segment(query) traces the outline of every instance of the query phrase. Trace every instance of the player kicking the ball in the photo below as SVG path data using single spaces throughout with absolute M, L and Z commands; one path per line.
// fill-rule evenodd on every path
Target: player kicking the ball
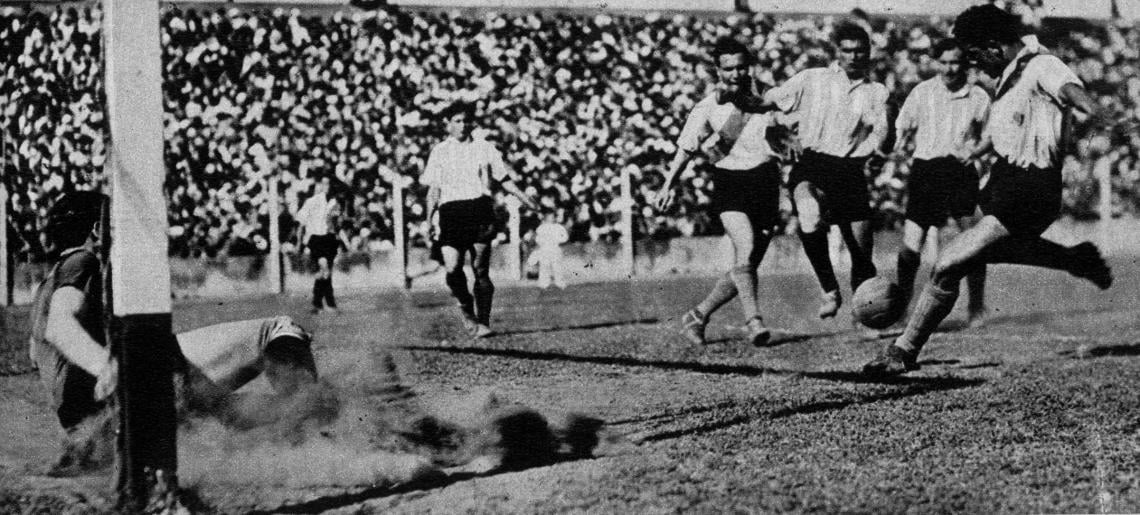
M 978 224 L 955 237 L 940 255 L 931 279 L 921 295 L 902 335 L 862 369 L 871 376 L 891 376 L 918 369 L 917 356 L 933 331 L 950 312 L 957 298 L 960 278 L 984 263 L 1015 263 L 1067 271 L 1104 289 L 1112 285 L 1111 271 L 1094 245 L 1087 242 L 1069 248 L 1044 239 L 1040 235 L 1060 215 L 1062 183 L 1059 148 L 1064 110 L 1071 108 L 1099 119 L 1099 110 L 1076 76 L 1059 58 L 1045 53 L 1041 47 L 1026 47 L 1018 38 L 1018 18 L 990 4 L 969 8 L 958 17 L 954 26 L 955 37 L 965 45 L 980 50 L 999 49 L 1007 64 L 999 82 L 981 144 L 961 154 L 962 160 L 973 160 L 991 153 L 997 158 L 991 169 L 991 176 L 982 193 L 982 218 Z
M 772 122 L 771 114 L 744 112 L 742 104 L 757 98 L 750 70 L 753 58 L 743 44 L 726 36 L 717 41 L 712 53 L 718 80 L 715 92 L 706 97 L 693 108 L 680 135 L 677 152 L 670 164 L 663 183 L 653 202 L 658 211 L 666 209 L 672 201 L 672 187 L 677 176 L 697 153 L 704 152 L 713 168 L 713 208 L 717 212 L 734 249 L 733 265 L 727 276 L 719 279 L 705 300 L 684 315 L 682 322 L 684 335 L 695 344 L 704 344 L 704 329 L 711 314 L 739 294 L 744 315 L 748 341 L 755 346 L 767 344 L 770 333 L 759 313 L 757 302 L 757 269 L 766 251 L 778 220 L 781 179 L 777 156 L 767 142 L 766 133 Z
M 118 364 L 105 343 L 102 286 L 102 265 L 96 249 L 100 212 L 107 197 L 94 191 L 66 194 L 49 211 L 45 233 L 56 262 L 36 292 L 29 350 L 65 435 L 64 453 L 48 473 L 59 476 L 80 474 L 107 466 L 113 461 L 117 412 L 109 399 L 118 384 Z M 175 336 L 176 347 L 169 350 L 175 358 L 176 397 L 184 413 L 195 412 L 210 415 L 224 414 L 231 393 L 263 372 L 278 394 L 289 395 L 303 385 L 316 383 L 317 375 L 310 348 L 311 336 L 286 316 L 206 327 Z M 156 344 L 164 343 L 162 338 L 156 338 Z

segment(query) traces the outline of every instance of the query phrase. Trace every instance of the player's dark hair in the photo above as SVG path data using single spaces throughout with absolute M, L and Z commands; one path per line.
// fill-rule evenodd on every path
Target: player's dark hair
M 964 51 L 959 41 L 954 38 L 947 38 L 943 39 L 933 46 L 931 56 L 937 60 L 944 53 L 955 50 Z
M 964 56 L 969 65 L 985 73 L 991 77 L 1000 77 L 1008 61 L 1003 55 L 1002 50 L 995 43 L 987 46 L 972 46 L 965 49 Z
M 466 114 L 473 122 L 476 114 L 475 104 L 469 102 L 460 100 L 453 102 L 441 110 L 439 114 L 441 120 L 449 120 L 454 117 L 461 114 Z
M 861 26 L 851 22 L 843 22 L 834 29 L 833 38 L 834 43 L 837 45 L 842 41 L 854 40 L 862 43 L 867 49 L 871 49 L 871 42 L 870 37 L 866 30 Z
M 739 54 L 745 56 L 745 63 L 749 64 L 753 62 L 753 56 L 745 44 L 734 38 L 728 36 L 724 36 L 717 39 L 713 46 L 711 54 L 715 64 L 719 64 L 720 57 L 724 55 L 735 55 Z
M 965 46 L 972 47 L 986 47 L 993 43 L 1006 44 L 1017 42 L 1021 34 L 1020 21 L 1017 16 L 991 4 L 985 4 L 968 8 L 955 19 L 953 30 L 953 36 Z
M 85 242 L 94 226 L 99 221 L 104 204 L 108 201 L 108 197 L 99 192 L 89 191 L 81 191 L 65 194 L 48 211 L 44 232 L 49 242 L 62 249 L 78 246 Z

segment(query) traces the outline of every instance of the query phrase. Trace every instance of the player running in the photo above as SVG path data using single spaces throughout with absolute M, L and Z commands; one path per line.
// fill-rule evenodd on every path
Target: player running
M 79 474 L 109 465 L 113 458 L 117 413 L 109 399 L 118 384 L 118 364 L 105 342 L 102 285 L 102 264 L 95 250 L 98 240 L 98 221 L 106 196 L 91 191 L 67 194 L 50 209 L 45 232 L 52 252 L 57 256 L 54 265 L 38 288 L 35 299 L 29 352 L 65 433 L 64 452 L 48 474 L 63 476 Z M 171 354 L 176 355 L 176 396 L 184 414 L 190 412 L 224 416 L 231 393 L 263 372 L 278 394 L 289 395 L 302 385 L 316 382 L 317 374 L 310 348 L 311 336 L 286 316 L 267 319 L 217 325 L 177 335 Z
M 799 234 L 803 247 L 822 288 L 822 298 L 818 316 L 827 319 L 836 315 L 842 303 L 839 287 L 829 255 L 828 225 L 838 225 L 852 257 L 851 284 L 853 290 L 877 273 L 872 257 L 873 237 L 869 221 L 872 213 L 864 167 L 869 157 L 878 150 L 888 132 L 887 104 L 888 92 L 885 86 L 869 79 L 871 45 L 869 34 L 857 24 L 845 23 L 837 26 L 833 35 L 839 56 L 831 66 L 804 70 L 764 95 L 765 101 L 798 118 L 797 136 L 804 151 L 789 176 L 788 185 L 799 224 Z
M 1074 109 L 1101 122 L 1101 114 L 1075 74 L 1060 60 L 1039 46 L 1026 46 L 1018 37 L 1018 18 L 994 6 L 984 5 L 965 10 L 954 24 L 955 37 L 969 48 L 999 49 L 1007 64 L 1000 79 L 981 143 L 961 153 L 962 160 L 973 160 L 992 153 L 996 159 L 982 193 L 982 220 L 953 239 L 939 256 L 932 277 L 922 293 L 902 335 L 864 366 L 864 373 L 875 376 L 891 376 L 918 369 L 917 356 L 939 323 L 949 314 L 957 298 L 960 278 L 985 263 L 1013 263 L 1063 270 L 1086 279 L 1102 289 L 1110 287 L 1114 278 L 1096 246 L 1088 241 L 1069 248 L 1040 237 L 1059 215 L 1063 185 L 1059 150 L 1065 109 Z
M 713 209 L 717 212 L 734 249 L 733 266 L 725 277 L 720 278 L 704 300 L 682 317 L 683 334 L 695 344 L 705 344 L 704 331 L 710 315 L 739 293 L 748 341 L 754 345 L 766 345 L 770 336 L 757 307 L 757 269 L 766 251 L 779 219 L 779 199 L 781 179 L 777 156 L 766 140 L 767 129 L 773 123 L 771 114 L 744 112 L 742 103 L 756 98 L 755 85 L 750 73 L 753 57 L 743 44 L 726 36 L 717 41 L 712 52 L 718 79 L 716 90 L 693 107 L 677 142 L 678 150 L 670 164 L 663 183 L 653 202 L 658 211 L 666 209 L 672 201 L 674 180 L 697 153 L 704 153 L 713 169 Z
M 492 183 L 498 183 L 503 190 L 519 198 L 529 209 L 537 211 L 539 206 L 516 185 L 517 176 L 505 165 L 502 155 L 490 142 L 472 137 L 474 105 L 458 100 L 443 110 L 439 116 L 446 122 L 449 137 L 432 149 L 420 180 L 421 184 L 428 186 L 428 219 L 433 220 L 438 214 L 438 234 L 434 235 L 441 247 L 446 283 L 459 305 L 465 327 L 473 337 L 479 338 L 491 336 L 490 320 L 494 289 L 490 276 L 491 244 L 499 230 L 491 194 Z M 465 255 L 472 253 L 472 267 L 475 275 L 473 293 L 469 289 L 463 266 Z
M 939 229 L 954 217 L 960 231 L 974 225 L 979 185 L 978 170 L 973 164 L 960 162 L 955 156 L 965 147 L 972 148 L 980 139 L 990 105 L 990 98 L 982 88 L 967 83 L 968 69 L 962 46 L 954 39 L 946 39 L 934 46 L 933 55 L 941 64 L 939 76 L 921 82 L 908 95 L 896 120 L 897 139 L 894 151 L 896 155 L 904 155 L 911 140 L 914 144 L 908 184 L 908 196 L 902 247 L 897 254 L 897 278 L 906 299 L 910 298 L 921 259 L 921 252 L 929 231 L 933 232 L 936 255 Z M 967 276 L 970 294 L 968 310 L 971 323 L 981 319 L 985 312 L 984 297 L 985 265 L 981 264 Z

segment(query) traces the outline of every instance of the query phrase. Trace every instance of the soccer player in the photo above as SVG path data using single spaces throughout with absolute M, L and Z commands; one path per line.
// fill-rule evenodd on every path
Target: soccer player
M 755 85 L 750 73 L 752 55 L 743 44 L 729 37 L 722 37 L 711 50 L 717 76 L 716 90 L 700 101 L 689 114 L 678 141 L 678 150 L 671 162 L 660 190 L 652 201 L 658 210 L 665 210 L 672 201 L 674 180 L 697 154 L 704 154 L 713 170 L 713 208 L 717 213 L 733 246 L 734 253 L 732 268 L 725 277 L 719 279 L 706 298 L 682 317 L 683 333 L 694 344 L 703 344 L 705 327 L 710 315 L 738 294 L 746 321 L 745 326 L 748 341 L 754 345 L 766 345 L 770 336 L 757 307 L 757 269 L 766 251 L 778 220 L 781 179 L 777 156 L 767 142 L 767 131 L 772 123 L 772 114 L 746 111 L 752 109 L 742 106 L 756 98 Z
M 1013 263 L 1063 270 L 1105 289 L 1112 285 L 1112 273 L 1096 246 L 1088 241 L 1069 248 L 1044 239 L 1040 235 L 1060 215 L 1062 187 L 1060 144 L 1065 109 L 1074 109 L 1103 123 L 1103 116 L 1075 74 L 1059 59 L 1039 47 L 1026 47 L 1018 37 L 1018 19 L 993 5 L 982 5 L 965 10 L 954 23 L 955 37 L 968 47 L 997 48 L 1008 64 L 1002 73 L 981 142 L 959 155 L 964 160 L 973 160 L 992 153 L 996 159 L 982 193 L 982 220 L 953 239 L 939 256 L 931 279 L 923 291 L 902 335 L 864 366 L 864 374 L 889 377 L 918 369 L 917 356 L 939 323 L 949 314 L 957 298 L 960 278 L 983 263 Z
M 490 276 L 491 244 L 499 230 L 492 197 L 492 186 L 497 183 L 503 190 L 519 198 L 528 209 L 538 210 L 537 204 L 517 186 L 515 173 L 506 167 L 501 153 L 488 141 L 473 138 L 474 105 L 458 100 L 439 113 L 446 124 L 449 137 L 432 149 L 420 180 L 421 184 L 428 186 L 428 219 L 432 220 L 438 213 L 438 238 L 444 263 L 446 284 L 459 304 L 465 327 L 475 338 L 491 336 L 490 320 L 494 289 Z M 473 293 L 469 289 L 463 266 L 465 255 L 472 254 L 472 267 L 475 275 Z
M 803 247 L 822 288 L 822 300 L 818 315 L 824 319 L 836 315 L 842 303 L 839 287 L 830 258 L 827 238 L 829 225 L 838 225 L 851 255 L 851 286 L 853 290 L 877 273 L 872 257 L 873 236 L 869 222 L 872 212 L 864 167 L 870 156 L 878 150 L 888 132 L 887 105 L 888 91 L 884 85 L 869 80 L 871 43 L 868 33 L 858 25 L 844 22 L 835 28 L 834 37 L 838 55 L 832 66 L 804 70 L 764 95 L 765 101 L 798 118 L 797 136 L 804 151 L 790 174 L 788 183 L 799 224 L 799 234 Z
M 49 211 L 45 233 L 56 261 L 35 294 L 29 354 L 38 369 L 41 381 L 48 392 L 64 434 L 64 452 L 48 473 L 59 476 L 80 474 L 108 466 L 113 459 L 117 414 L 109 400 L 118 383 L 118 364 L 105 343 L 102 285 L 102 264 L 96 250 L 100 212 L 107 197 L 94 191 L 66 194 Z M 316 382 L 316 369 L 310 349 L 311 336 L 285 316 L 270 319 L 224 324 L 177 335 L 177 381 L 182 383 L 175 393 L 185 410 L 211 414 L 223 414 L 229 394 L 263 372 L 280 394 L 290 394 L 303 384 Z
M 971 226 L 976 211 L 979 181 L 977 168 L 961 161 L 955 157 L 963 147 L 971 147 L 980 140 L 990 103 L 989 95 L 978 86 L 967 83 L 968 69 L 963 50 L 955 39 L 944 39 L 933 47 L 933 56 L 942 64 L 939 76 L 923 81 L 912 90 L 903 104 L 896 121 L 897 138 L 895 148 L 896 155 L 903 155 L 912 139 L 914 143 L 908 186 L 908 197 L 902 246 L 897 257 L 898 283 L 908 300 L 911 296 L 924 243 L 930 231 L 937 237 L 940 228 L 951 218 L 955 218 L 960 231 Z M 968 310 L 970 321 L 975 322 L 985 314 L 984 293 L 985 267 L 983 263 L 967 276 L 970 294 Z
M 312 293 L 312 313 L 317 314 L 327 307 L 330 312 L 335 314 L 338 310 L 332 281 L 332 268 L 340 245 L 348 246 L 347 240 L 337 226 L 341 209 L 337 201 L 330 192 L 330 177 L 322 176 L 317 179 L 314 195 L 306 201 L 297 212 L 298 228 L 298 244 L 307 246 L 311 258 L 318 264 L 318 272 L 314 282 Z

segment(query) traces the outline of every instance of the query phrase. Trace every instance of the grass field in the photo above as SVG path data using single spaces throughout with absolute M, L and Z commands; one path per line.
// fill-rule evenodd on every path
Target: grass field
M 1106 293 L 1062 273 L 1003 266 L 991 267 L 988 301 L 994 315 L 981 327 L 965 328 L 960 306 L 926 348 L 920 371 L 890 382 L 865 381 L 856 371 L 886 340 L 870 340 L 846 318 L 825 322 L 814 319 L 817 291 L 812 277 L 798 275 L 761 277 L 763 312 L 770 326 L 781 329 L 772 348 L 745 347 L 734 332 L 740 316 L 735 303 L 712 319 L 710 346 L 693 348 L 675 333 L 675 317 L 701 297 L 712 281 L 705 277 L 575 285 L 563 292 L 501 286 L 494 320 L 499 336 L 475 342 L 460 336 L 460 323 L 445 293 L 435 290 L 346 297 L 339 316 L 306 315 L 307 298 L 291 297 L 177 304 L 175 330 L 280 313 L 292 314 L 317 335 L 317 363 L 333 383 L 359 381 L 374 373 L 374 357 L 391 353 L 405 382 L 424 399 L 475 399 L 492 395 L 551 413 L 574 411 L 603 419 L 612 444 L 598 448 L 596 456 L 508 472 L 434 474 L 422 480 L 380 484 L 338 476 L 347 456 L 319 450 L 300 455 L 286 448 L 253 445 L 258 471 L 220 458 L 196 436 L 184 437 L 183 477 L 201 496 L 199 508 L 221 512 L 270 511 L 274 512 L 517 513 L 568 512 L 617 513 L 832 512 L 865 513 L 1140 512 L 1140 271 L 1134 258 L 1115 257 L 1116 285 Z M 0 509 L 105 509 L 105 478 L 48 481 L 33 470 L 53 457 L 57 443 L 54 422 L 23 357 L 27 316 L 18 308 L 7 312 L 0 391 L 5 413 L 0 435 Z M 408 457 L 376 455 L 397 464 Z

